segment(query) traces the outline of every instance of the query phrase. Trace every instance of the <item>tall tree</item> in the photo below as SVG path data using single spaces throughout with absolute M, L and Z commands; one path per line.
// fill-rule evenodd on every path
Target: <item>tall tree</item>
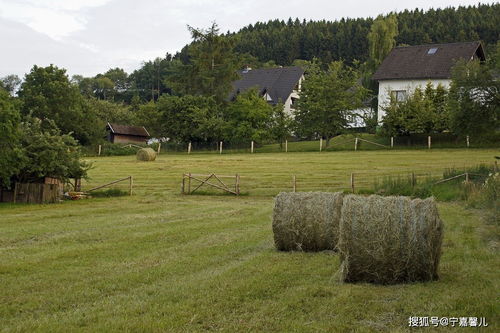
M 363 106 L 362 102 L 367 90 L 358 83 L 358 73 L 353 69 L 344 65 L 341 61 L 330 63 L 326 71 L 321 70 L 319 66 L 310 66 L 308 75 L 304 81 L 298 102 L 298 108 L 295 114 L 295 120 L 297 124 L 297 129 L 300 134 L 310 136 L 318 135 L 326 139 L 327 145 L 332 137 L 339 134 L 347 127 L 352 111 Z
M 378 66 L 382 62 L 389 52 L 393 49 L 396 44 L 396 38 L 398 34 L 398 24 L 396 15 L 392 14 L 386 17 L 380 16 L 374 21 L 368 34 L 369 48 L 369 55 L 375 66 Z
M 217 24 L 213 23 L 211 27 L 207 29 L 198 29 L 188 26 L 194 42 L 188 48 L 189 59 L 187 63 L 180 66 L 178 74 L 168 81 L 173 85 L 175 90 L 181 93 L 194 95 L 213 96 L 219 102 L 224 101 L 227 97 L 231 89 L 231 83 L 238 78 L 237 72 L 238 62 L 234 50 L 234 43 L 233 39 L 220 35 Z
M 41 119 L 49 119 L 53 120 L 59 129 L 65 134 L 70 133 L 82 144 L 89 144 L 94 138 L 97 118 L 91 109 L 85 109 L 82 97 L 77 86 L 71 84 L 66 74 L 66 70 L 57 67 L 53 65 L 46 67 L 39 67 L 35 65 L 26 76 L 19 92 L 19 95 L 22 101 L 22 114 L 26 115 L 30 114 Z
M 224 134 L 225 140 L 234 143 L 247 143 L 251 141 L 261 142 L 269 137 L 269 129 L 273 112 L 273 107 L 266 102 L 258 93 L 256 89 L 251 89 L 239 95 L 238 95 L 235 101 L 227 105 L 224 111 L 224 121 L 225 119 Z
M 21 166 L 23 157 L 20 145 L 20 123 L 21 117 L 11 96 L 9 96 L 8 92 L 0 88 L 0 186 L 10 187 L 10 180 L 11 176 L 17 174 Z

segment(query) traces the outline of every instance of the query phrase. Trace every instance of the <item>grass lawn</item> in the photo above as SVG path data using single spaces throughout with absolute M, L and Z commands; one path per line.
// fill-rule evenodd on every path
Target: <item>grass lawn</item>
M 497 243 L 487 236 L 493 229 L 480 220 L 481 212 L 464 209 L 461 203 L 440 203 L 439 208 L 445 227 L 440 281 L 391 286 L 339 283 L 335 277 L 340 262 L 336 253 L 281 253 L 274 250 L 271 227 L 273 195 L 291 187 L 291 174 L 297 175 L 299 190 L 336 190 L 348 188 L 350 172 L 356 172 L 367 179 L 395 171 L 439 174 L 447 167 L 461 167 L 491 161 L 497 150 L 407 151 L 379 151 L 278 154 L 192 155 L 162 155 L 157 161 L 148 163 L 134 161 L 134 156 L 95 158 L 90 183 L 84 184 L 85 188 L 130 175 L 134 175 L 134 193 L 133 197 L 99 198 L 49 205 L 0 205 L 0 331 L 46 331 L 55 332 L 80 331 L 159 331 L 190 332 L 194 331 L 325 332 L 402 332 L 408 330 L 408 316 L 486 317 L 491 331 L 498 327 L 500 266 Z M 206 195 L 183 196 L 179 194 L 181 175 L 185 172 L 241 175 L 241 188 L 246 196 Z

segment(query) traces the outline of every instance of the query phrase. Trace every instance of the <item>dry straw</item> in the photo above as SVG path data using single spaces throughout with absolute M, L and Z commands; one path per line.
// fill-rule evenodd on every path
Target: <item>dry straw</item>
M 438 268 L 441 252 L 443 226 L 439 217 L 435 201 L 431 198 L 423 200 L 419 199 L 412 200 L 406 197 L 383 197 L 374 195 L 367 197 L 348 195 L 344 199 L 341 215 L 338 246 L 342 262 L 339 274 L 345 282 L 356 282 L 361 281 L 382 284 L 391 284 L 416 281 L 430 281 L 438 278 Z
M 343 194 L 342 193 L 308 192 L 288 193 L 282 192 L 276 197 L 273 215 L 273 229 L 275 245 L 278 250 L 288 251 L 292 250 L 307 251 L 311 251 L 334 250 L 336 246 L 338 237 L 338 231 Z
M 156 152 L 151 148 L 143 148 L 139 150 L 138 151 L 136 155 L 137 159 L 137 160 L 144 161 L 154 161 L 156 158 Z

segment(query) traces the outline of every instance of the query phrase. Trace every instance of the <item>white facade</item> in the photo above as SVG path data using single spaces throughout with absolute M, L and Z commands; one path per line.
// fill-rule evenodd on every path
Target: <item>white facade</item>
M 388 106 L 390 102 L 390 98 L 391 94 L 402 95 L 410 95 L 418 86 L 425 90 L 425 86 L 430 82 L 436 87 L 440 84 L 446 89 L 448 89 L 450 85 L 451 81 L 450 79 L 416 79 L 414 80 L 383 80 L 379 81 L 378 106 L 378 122 L 381 123 L 385 114 L 384 109 Z
M 301 89 L 301 85 L 304 78 L 303 74 L 298 82 L 296 86 L 288 97 L 286 101 L 284 103 L 284 112 L 292 117 L 293 115 L 294 108 L 293 104 L 293 100 L 295 100 L 299 99 L 299 93 Z

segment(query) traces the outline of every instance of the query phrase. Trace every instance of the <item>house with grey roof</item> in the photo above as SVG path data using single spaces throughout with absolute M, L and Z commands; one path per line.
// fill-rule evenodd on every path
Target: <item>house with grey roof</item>
M 382 122 L 385 113 L 383 110 L 390 102 L 391 96 L 397 100 L 404 100 L 413 90 L 419 86 L 423 88 L 430 82 L 435 86 L 441 84 L 444 88 L 449 88 L 451 81 L 452 68 L 458 60 L 463 59 L 468 61 L 476 59 L 483 61 L 485 60 L 485 56 L 483 48 L 480 42 L 462 42 L 460 43 L 437 44 L 399 47 L 394 48 L 384 60 L 375 73 L 372 78 L 378 81 L 379 85 L 378 102 L 378 122 Z
M 301 67 L 292 67 L 269 68 L 261 69 L 255 69 L 247 68 L 239 72 L 240 76 L 239 80 L 233 82 L 233 89 L 230 96 L 231 101 L 235 99 L 237 95 L 253 88 L 257 89 L 258 93 L 270 104 L 275 105 L 279 103 L 283 103 L 285 112 L 292 113 L 294 103 L 299 97 L 298 93 L 300 90 L 302 81 L 304 78 L 304 71 Z

